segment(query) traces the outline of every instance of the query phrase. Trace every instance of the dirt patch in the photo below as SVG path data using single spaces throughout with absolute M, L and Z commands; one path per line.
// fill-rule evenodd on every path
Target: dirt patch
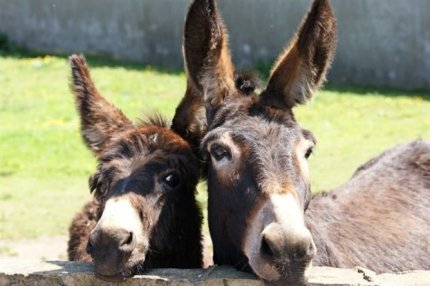
M 65 236 L 59 236 L 57 237 L 40 237 L 36 239 L 29 239 L 7 240 L 0 240 L 0 259 L 5 258 L 12 258 L 28 260 L 40 260 L 44 261 L 49 260 L 67 260 L 67 242 L 68 238 Z

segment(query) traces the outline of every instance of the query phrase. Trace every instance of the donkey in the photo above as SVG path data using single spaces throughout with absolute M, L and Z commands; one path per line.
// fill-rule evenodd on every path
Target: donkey
M 84 206 L 83 210 L 75 216 L 69 229 L 70 237 L 68 245 L 68 260 L 93 261 L 96 275 L 106 280 L 123 280 L 148 268 L 162 267 L 179 268 L 200 268 L 202 264 L 201 224 L 203 216 L 195 198 L 196 188 L 200 174 L 199 169 L 199 161 L 193 152 L 190 144 L 167 127 L 166 123 L 157 118 L 135 125 L 117 108 L 108 102 L 100 95 L 91 79 L 85 60 L 82 56 L 72 55 L 70 59 L 72 74 L 72 86 L 81 120 L 81 133 L 86 144 L 95 155 L 99 163 L 96 172 L 90 177 L 89 185 L 96 198 Z M 180 122 L 181 126 L 173 124 L 172 129 L 187 131 L 189 137 L 194 138 L 192 125 L 198 116 L 188 119 L 185 115 L 184 109 L 193 114 L 188 105 L 193 94 L 189 91 L 177 111 L 174 122 Z
M 363 166 L 349 183 L 327 195 L 319 195 L 312 199 L 307 159 L 311 156 L 316 140 L 311 132 L 300 127 L 294 117 L 293 108 L 308 101 L 322 84 L 335 53 L 336 39 L 336 21 L 328 0 L 315 0 L 293 41 L 274 64 L 267 86 L 259 96 L 254 92 L 246 94 L 238 90 L 234 79 L 235 71 L 228 47 L 228 35 L 214 0 L 194 0 L 189 8 L 185 23 L 184 40 L 184 52 L 187 74 L 192 84 L 201 96 L 206 108 L 207 130 L 201 144 L 201 151 L 207 162 L 208 204 L 209 227 L 212 238 L 215 264 L 230 264 L 239 269 L 253 273 L 266 281 L 296 285 L 304 284 L 311 264 L 340 267 L 365 266 L 380 272 L 421 268 L 430 269 L 429 241 L 430 233 L 429 219 L 430 195 L 430 144 L 420 141 L 396 148 Z

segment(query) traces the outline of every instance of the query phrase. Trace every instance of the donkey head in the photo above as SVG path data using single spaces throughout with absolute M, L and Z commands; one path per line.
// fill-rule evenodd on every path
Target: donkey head
M 179 260 L 184 260 L 183 256 L 175 262 L 172 252 L 176 254 L 181 246 L 188 244 L 190 249 L 181 249 L 191 257 L 196 257 L 193 262 L 185 267 L 201 267 L 200 225 L 202 217 L 195 200 L 195 187 L 199 179 L 198 162 L 188 143 L 165 126 L 161 120 L 155 120 L 135 126 L 121 111 L 108 102 L 99 94 L 92 81 L 84 58 L 79 56 L 70 56 L 70 62 L 72 69 L 72 88 L 76 98 L 77 108 L 81 118 L 81 132 L 84 140 L 89 148 L 96 156 L 99 162 L 97 170 L 90 178 L 90 188 L 102 206 L 98 222 L 91 234 L 88 242 L 87 251 L 92 257 L 96 273 L 103 278 L 112 279 L 125 278 L 137 272 L 144 267 L 166 267 L 162 261 L 170 261 L 168 266 L 173 267 L 185 266 Z M 185 226 L 178 227 L 178 221 L 182 221 Z M 196 237 L 190 238 L 190 232 Z
M 280 56 L 273 68 L 266 89 L 259 95 L 245 93 L 239 89 L 234 77 L 235 72 L 228 48 L 228 36 L 214 0 L 195 0 L 190 6 L 185 25 L 184 51 L 187 73 L 194 86 L 203 96 L 207 113 L 207 132 L 200 146 L 208 161 L 208 196 L 209 225 L 214 247 L 214 262 L 218 264 L 228 264 L 253 272 L 265 280 L 286 282 L 293 281 L 296 285 L 303 282 L 316 251 L 311 235 L 304 222 L 304 212 L 311 198 L 307 160 L 316 142 L 311 132 L 300 127 L 294 118 L 293 109 L 296 105 L 305 103 L 321 85 L 334 55 L 336 38 L 335 20 L 328 0 L 316 0 L 291 44 Z

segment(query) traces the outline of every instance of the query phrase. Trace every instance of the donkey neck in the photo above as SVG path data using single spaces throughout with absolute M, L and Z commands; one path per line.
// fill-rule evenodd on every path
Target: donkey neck
M 311 233 L 317 248 L 317 254 L 313 264 L 319 266 L 341 267 L 340 258 L 338 252 L 335 246 L 332 242 L 331 235 L 333 235 L 327 232 L 328 228 L 325 226 L 341 221 L 341 215 L 338 210 L 338 207 L 335 200 L 335 195 L 331 192 L 321 194 L 314 197 L 305 213 L 305 222 Z

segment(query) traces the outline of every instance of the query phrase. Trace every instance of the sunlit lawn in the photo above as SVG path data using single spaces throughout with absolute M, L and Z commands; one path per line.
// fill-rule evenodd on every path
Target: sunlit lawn
M 65 235 L 71 217 L 90 196 L 87 185 L 88 177 L 95 168 L 95 161 L 80 139 L 77 115 L 75 111 L 73 99 L 68 87 L 69 71 L 66 58 L 51 57 L 25 58 L 2 56 L 0 60 L 0 239 L 9 239 L 47 235 Z M 357 166 L 384 149 L 399 143 L 418 138 L 430 139 L 430 95 L 423 93 L 409 93 L 340 88 L 320 92 L 315 100 L 307 106 L 297 110 L 297 117 L 302 126 L 313 131 L 319 142 L 315 154 L 311 160 L 313 191 L 327 190 L 345 182 Z M 90 59 L 94 79 L 99 89 L 110 100 L 125 111 L 132 118 L 138 118 L 146 113 L 159 112 L 170 119 L 185 89 L 185 75 L 180 72 L 166 72 L 141 66 Z M 204 185 L 200 189 L 199 199 L 205 203 Z

